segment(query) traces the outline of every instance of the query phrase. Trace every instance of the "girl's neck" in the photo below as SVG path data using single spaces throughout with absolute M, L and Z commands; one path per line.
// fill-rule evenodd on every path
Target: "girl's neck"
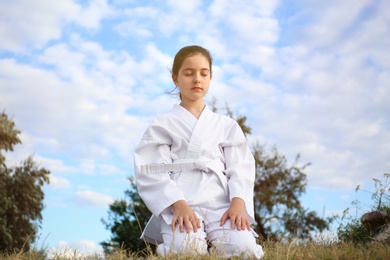
M 187 110 L 198 119 L 200 116 L 205 106 L 204 100 L 200 100 L 196 101 L 193 102 L 189 101 L 186 102 L 182 100 L 183 101 L 179 104 Z

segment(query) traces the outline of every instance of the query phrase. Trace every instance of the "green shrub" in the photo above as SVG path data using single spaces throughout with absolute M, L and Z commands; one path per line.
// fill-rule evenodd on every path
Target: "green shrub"
M 377 230 L 370 230 L 363 225 L 361 221 L 361 217 L 357 213 L 353 217 L 349 212 L 349 207 L 343 213 L 337 232 L 339 239 L 344 242 L 360 243 L 364 244 L 371 241 Z M 385 212 L 390 216 L 390 184 L 389 182 L 390 174 L 385 172 L 384 177 L 384 181 L 379 180 L 374 178 L 373 180 L 375 184 L 375 191 L 373 192 L 361 190 L 359 185 L 355 190 L 356 192 L 363 191 L 371 194 L 371 198 L 373 201 L 372 212 L 377 210 Z M 360 202 L 355 200 L 351 203 L 356 207 L 356 212 L 361 211 L 360 206 Z M 344 223 L 345 221 L 349 221 L 345 224 Z

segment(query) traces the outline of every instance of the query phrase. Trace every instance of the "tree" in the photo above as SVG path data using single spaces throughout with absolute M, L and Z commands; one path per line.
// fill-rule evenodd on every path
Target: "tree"
M 267 155 L 263 145 L 255 144 L 252 150 L 256 163 L 256 176 L 254 192 L 255 208 L 255 221 L 256 219 L 255 231 L 261 235 L 264 239 L 276 239 L 297 237 L 303 239 L 310 238 L 312 230 L 320 232 L 329 228 L 332 218 L 321 218 L 317 216 L 316 212 L 303 208 L 299 198 L 305 191 L 307 183 L 306 175 L 304 172 L 305 168 L 310 165 L 309 163 L 299 166 L 298 164 L 300 156 L 298 154 L 292 167 L 287 165 L 287 161 L 284 155 L 279 154 L 275 147 L 271 149 L 270 154 Z
M 101 219 L 102 223 L 105 225 L 106 229 L 111 231 L 112 235 L 109 241 L 100 242 L 103 248 L 106 253 L 111 253 L 117 249 L 127 250 L 129 252 L 139 252 L 145 250 L 149 245 L 140 239 L 143 230 L 152 214 L 148 209 L 138 194 L 134 178 L 129 178 L 131 188 L 125 191 L 125 194 L 128 200 L 115 200 L 109 207 L 108 216 L 108 220 Z
M 11 167 L 7 167 L 5 157 L 2 152 L 13 151 L 14 145 L 22 143 L 19 138 L 20 131 L 15 128 L 15 124 L 3 111 L 0 115 L 0 251 L 29 250 L 30 244 L 34 242 L 37 232 L 42 220 L 42 215 L 44 194 L 41 187 L 46 183 L 49 183 L 49 171 L 43 168 L 39 168 L 31 156 L 22 162 L 20 166 Z

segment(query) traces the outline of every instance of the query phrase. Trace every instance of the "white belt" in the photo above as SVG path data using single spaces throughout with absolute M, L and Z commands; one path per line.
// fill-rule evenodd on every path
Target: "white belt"
M 211 172 L 209 171 L 215 172 L 220 180 L 225 192 L 226 196 L 229 196 L 227 181 L 227 179 L 223 172 L 225 168 L 224 164 L 218 160 L 212 160 L 206 161 L 202 159 L 196 161 L 189 159 L 182 160 L 178 160 L 172 163 L 167 164 L 163 163 L 157 164 L 147 164 L 141 166 L 141 173 L 146 174 L 164 173 L 185 171 L 189 171 L 197 169 L 201 170 L 205 172 Z
M 208 161 L 202 160 L 195 160 L 197 161 L 185 159 L 183 160 L 178 160 L 172 163 L 167 164 L 163 163 L 157 164 L 147 164 L 141 166 L 141 172 L 146 174 L 153 173 L 173 172 L 186 171 L 197 169 L 207 172 L 209 168 L 214 171 L 221 170 L 223 170 L 223 166 L 222 162 L 213 160 Z

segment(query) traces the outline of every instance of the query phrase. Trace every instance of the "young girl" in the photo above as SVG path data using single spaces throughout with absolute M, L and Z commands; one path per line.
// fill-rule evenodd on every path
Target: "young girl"
M 261 258 L 264 254 L 261 246 L 256 244 L 255 234 L 249 226 L 254 222 L 253 191 L 255 172 L 255 163 L 242 130 L 236 122 L 230 118 L 212 112 L 205 104 L 204 98 L 208 90 L 212 75 L 212 58 L 209 51 L 199 46 L 188 46 L 181 49 L 175 56 L 172 71 L 172 79 L 180 94 L 180 105 L 175 105 L 171 111 L 154 119 L 144 134 L 134 154 L 136 184 L 141 197 L 153 214 L 141 237 L 151 243 L 158 244 L 157 251 L 159 255 L 194 253 L 201 254 L 208 254 L 207 240 L 209 241 L 216 253 L 224 257 L 239 256 Z

